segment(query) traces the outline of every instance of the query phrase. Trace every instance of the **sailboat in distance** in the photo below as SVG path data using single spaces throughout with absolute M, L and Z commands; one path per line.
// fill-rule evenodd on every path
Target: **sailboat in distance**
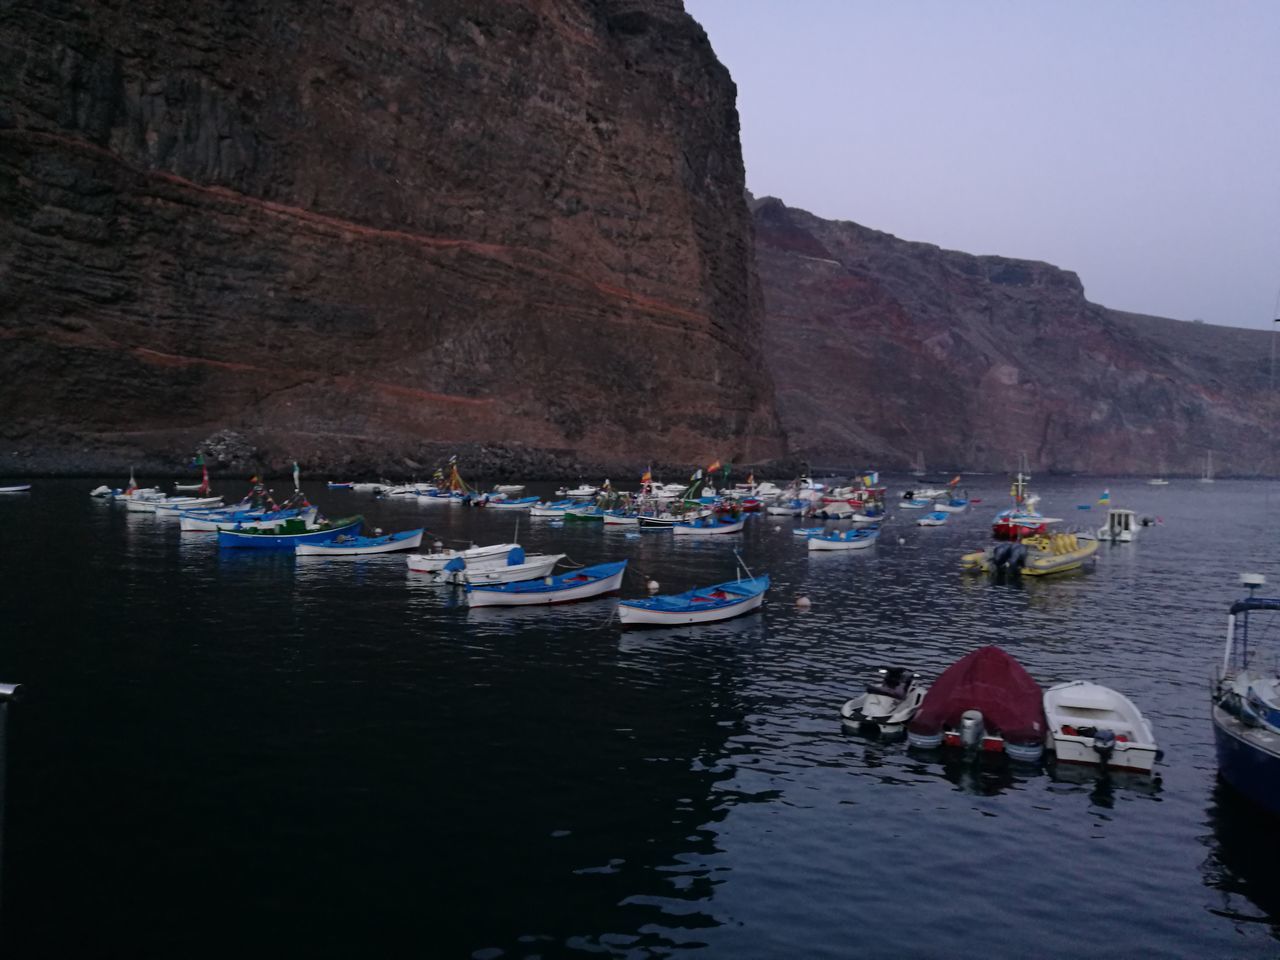
M 1199 478 L 1199 482 L 1204 483 L 1214 483 L 1212 463 L 1212 452 L 1211 450 L 1206 453 L 1206 457 L 1203 475 Z

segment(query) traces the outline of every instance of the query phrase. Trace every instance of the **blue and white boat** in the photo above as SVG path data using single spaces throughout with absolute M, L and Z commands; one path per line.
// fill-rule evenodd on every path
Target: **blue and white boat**
M 466 585 L 467 600 L 470 607 L 541 605 L 566 603 L 600 596 L 615 592 L 620 588 L 627 561 L 622 561 L 597 565 L 542 579 L 487 585 L 470 583 Z
M 508 510 L 529 510 L 540 501 L 536 496 L 509 498 L 504 495 L 499 495 L 484 502 L 486 508 Z
M 1242 574 L 1241 581 L 1250 588 L 1250 596 L 1235 602 L 1229 609 L 1225 652 L 1211 688 L 1212 716 L 1220 777 L 1233 788 L 1272 814 L 1280 815 L 1280 670 L 1275 659 L 1280 647 L 1275 641 L 1276 618 L 1266 618 L 1271 630 L 1255 629 L 1256 637 L 1250 637 L 1250 615 L 1257 613 L 1280 613 L 1280 598 L 1254 597 L 1253 592 L 1266 581 L 1260 574 Z M 1259 649 L 1265 637 L 1271 641 L 1270 650 Z M 1250 639 L 1260 641 L 1251 648 Z
M 831 551 L 864 549 L 874 545 L 879 535 L 879 527 L 870 527 L 859 529 L 837 530 L 807 538 L 808 549 L 812 551 Z
M 299 509 L 291 508 L 273 511 L 263 510 L 243 510 L 179 513 L 180 527 L 183 532 L 214 532 L 220 529 L 234 528 L 265 529 L 279 525 L 290 519 L 299 518 L 308 523 L 313 522 L 318 510 L 313 506 Z
M 950 516 L 947 512 L 937 511 L 933 511 L 916 519 L 916 524 L 922 526 L 940 526 L 945 524 Z
M 358 535 L 363 525 L 363 516 L 358 515 L 311 526 L 300 518 L 293 518 L 270 530 L 230 529 L 219 529 L 218 534 L 218 544 L 220 548 L 244 548 L 249 549 L 294 551 L 298 543 L 320 543 L 330 541 L 343 534 Z
M 340 535 L 333 540 L 321 543 L 298 543 L 295 547 L 295 554 L 299 556 L 320 556 L 330 558 L 351 558 L 419 548 L 425 531 L 422 528 L 392 534 L 372 537 Z
M 932 499 L 924 498 L 914 498 L 908 499 L 904 498 L 899 502 L 898 507 L 905 509 L 918 509 L 933 508 L 933 503 Z
M 792 529 L 793 535 L 807 538 L 822 535 L 826 529 L 824 526 L 816 526 L 812 527 L 800 527 Z
M 619 619 L 623 627 L 648 626 L 669 626 L 720 621 L 739 616 L 759 608 L 770 583 L 768 574 L 751 578 L 730 581 L 673 595 L 660 595 L 643 599 L 620 601 L 618 605 Z
M 936 500 L 933 504 L 935 511 L 948 512 L 961 512 L 965 510 L 969 504 L 968 498 L 953 497 L 952 498 L 943 500 L 943 499 Z
M 540 501 L 530 507 L 530 517 L 548 517 L 563 518 L 566 510 L 580 506 L 580 501 L 565 499 L 551 501 Z
M 733 519 L 713 515 L 700 517 L 689 521 L 678 522 L 671 525 L 672 533 L 678 535 L 708 535 L 731 534 L 741 532 L 745 526 L 745 517 Z

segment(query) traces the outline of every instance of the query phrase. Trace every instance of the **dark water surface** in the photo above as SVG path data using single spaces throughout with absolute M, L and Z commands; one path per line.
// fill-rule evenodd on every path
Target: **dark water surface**
M 694 951 L 716 957 L 1273 957 L 1280 953 L 1279 830 L 1216 786 L 1207 686 L 1240 570 L 1265 572 L 1279 593 L 1280 502 L 1259 482 L 1111 482 L 1113 503 L 1164 519 L 1130 545 L 1102 546 L 1095 570 L 1018 586 L 960 573 L 958 556 L 986 542 L 992 514 L 1007 505 L 1007 480 L 992 476 L 968 488 L 985 501 L 938 529 L 915 528 L 911 512 L 894 511 L 881 544 L 868 552 L 809 556 L 789 519 L 757 518 L 742 536 L 703 539 L 519 519 L 526 550 L 565 552 L 581 564 L 630 557 L 626 597 L 653 576 L 667 593 L 732 576 L 732 543 L 775 583 L 762 613 L 717 626 L 622 634 L 610 599 L 550 610 L 473 611 L 393 557 L 343 563 L 217 550 L 212 538 L 86 496 L 97 481 L 38 481 L 31 495 L 0 498 L 0 680 L 26 683 L 30 697 L 10 709 L 2 945 L 6 956 L 317 955 L 459 957 L 653 956 Z M 934 676 L 961 655 L 992 641 L 1009 649 L 1042 684 L 1085 677 L 1125 691 L 1146 712 L 1166 753 L 1158 781 L 938 761 L 844 732 L 836 711 L 880 664 L 906 664 Z M 387 530 L 425 525 L 445 538 L 509 539 L 515 516 L 316 489 L 313 496 L 331 516 L 360 511 Z M 1037 483 L 1044 511 L 1082 527 L 1100 525 L 1099 480 Z

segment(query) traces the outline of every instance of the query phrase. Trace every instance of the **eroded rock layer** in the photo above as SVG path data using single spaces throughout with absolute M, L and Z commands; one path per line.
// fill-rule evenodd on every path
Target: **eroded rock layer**
M 753 264 L 733 83 L 678 0 L 444 0 L 428 4 L 374 0 L 349 5 L 221 0 L 192 5 L 114 0 L 16 0 L 0 9 L 0 382 L 0 467 L 114 467 L 140 456 L 181 455 L 219 428 L 243 432 L 269 461 L 351 462 L 352 451 L 413 452 L 430 443 L 479 442 L 558 451 L 595 463 L 767 459 L 783 452 L 771 385 L 760 354 L 761 301 Z
M 1271 377 L 1271 333 L 1124 314 L 1090 303 L 1076 274 L 1043 263 L 961 253 L 904 240 L 848 222 L 827 221 L 766 197 L 753 201 L 759 269 L 767 306 L 766 350 L 776 382 L 780 415 L 796 454 L 829 465 L 905 467 L 919 454 L 937 468 L 1004 471 L 1014 467 L 1024 452 L 1036 470 L 1109 474 L 1200 473 L 1210 452 L 1216 472 L 1243 475 L 1276 474 L 1273 424 L 1280 411 Z

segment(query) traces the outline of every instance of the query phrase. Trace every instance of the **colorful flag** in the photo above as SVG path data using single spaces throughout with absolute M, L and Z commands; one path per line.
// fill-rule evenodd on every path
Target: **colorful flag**
M 877 485 L 879 480 L 878 473 L 879 472 L 873 471 L 865 475 L 863 479 L 864 486 L 869 487 L 873 487 Z
M 957 474 L 949 481 L 948 486 L 954 486 L 958 484 L 961 480 L 961 475 Z
M 641 482 L 647 484 L 652 482 L 651 465 L 642 473 Z
M 706 473 L 709 475 L 720 469 L 721 465 L 721 460 L 720 462 L 718 459 L 706 468 Z
M 1105 489 L 1098 501 L 1098 505 L 1110 505 L 1110 496 L 1109 489 Z

